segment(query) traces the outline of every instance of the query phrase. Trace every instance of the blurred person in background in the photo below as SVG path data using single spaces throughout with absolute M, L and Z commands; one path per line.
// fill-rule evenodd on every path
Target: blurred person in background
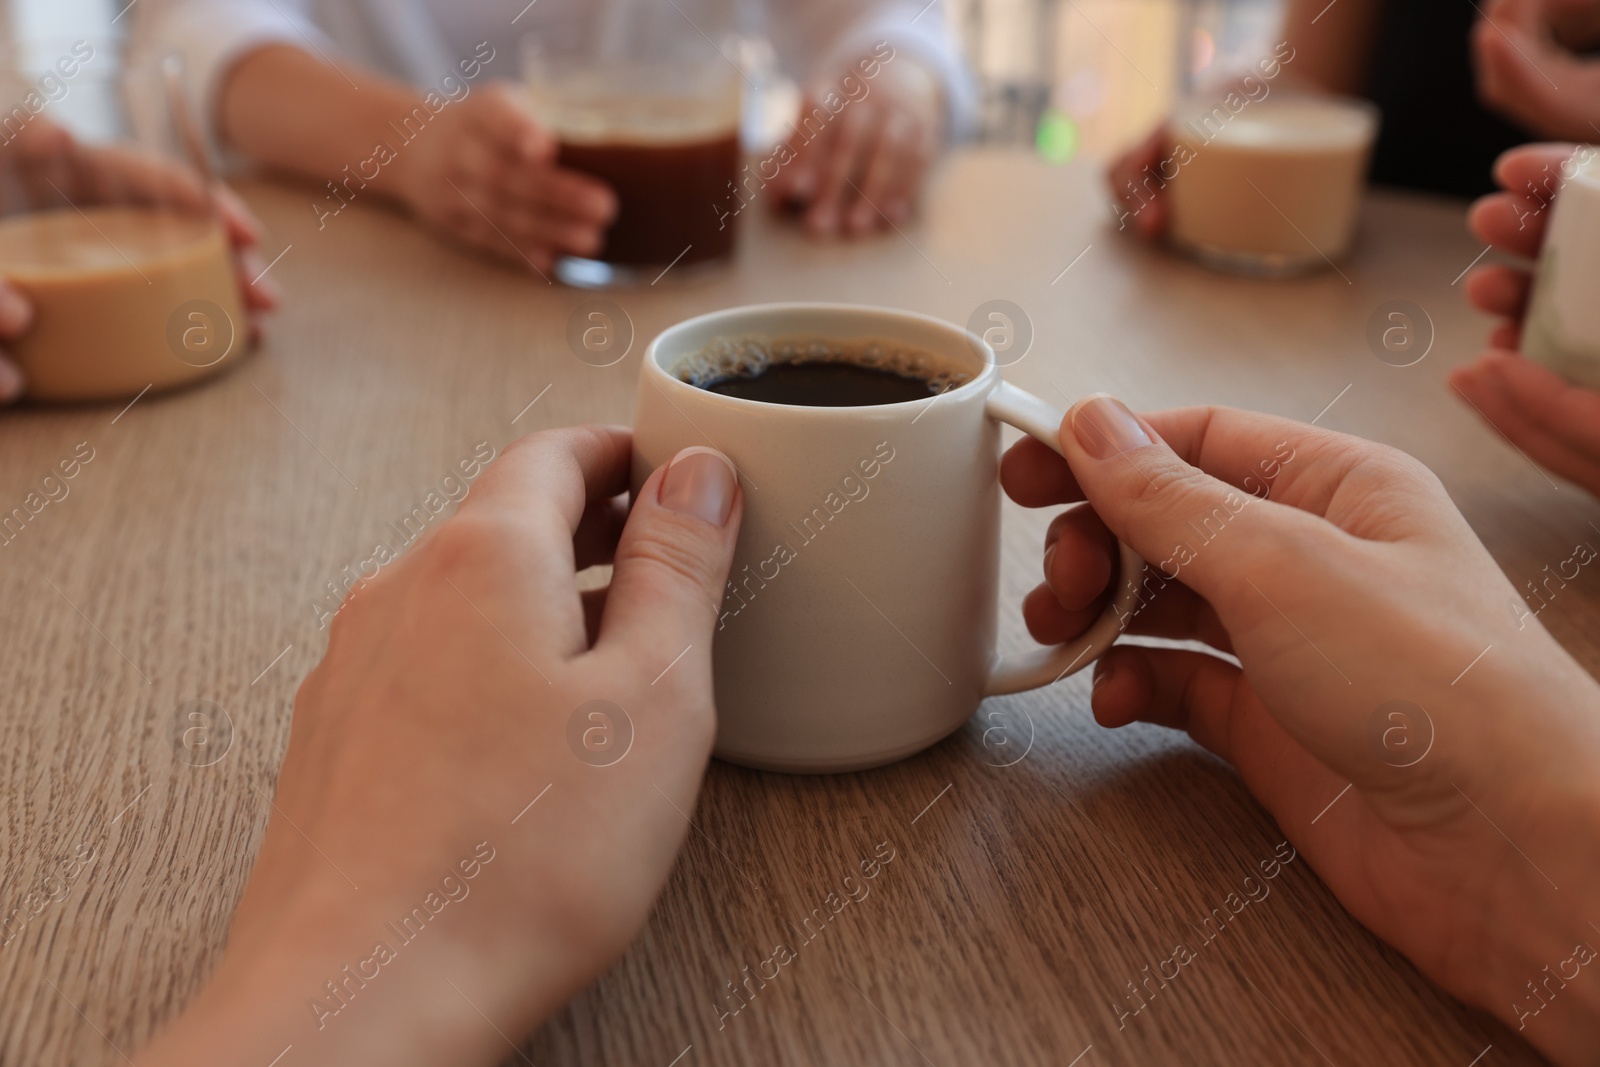
M 1280 87 L 1364 97 L 1382 109 L 1382 120 L 1372 159 L 1371 179 L 1378 184 L 1462 197 L 1480 196 L 1494 189 L 1491 167 L 1505 150 L 1536 139 L 1600 140 L 1600 61 L 1584 54 L 1600 44 L 1600 0 L 1486 0 L 1481 4 L 1433 0 L 1287 0 L 1282 36 L 1293 49 L 1293 58 L 1284 64 Z M 1159 188 L 1151 201 L 1143 179 L 1144 167 L 1157 165 L 1167 150 L 1167 131 L 1158 128 L 1110 165 L 1108 179 L 1114 199 L 1129 210 L 1128 230 L 1149 240 L 1165 236 L 1170 218 Z
M 179 52 L 185 59 L 197 105 L 218 147 L 252 161 L 323 182 L 338 181 L 347 167 L 372 155 L 374 142 L 392 137 L 389 124 L 412 112 L 445 77 L 494 83 L 464 91 L 363 187 L 404 206 L 424 224 L 479 251 L 545 271 L 558 255 L 588 256 L 599 249 L 618 203 L 604 182 L 558 164 L 556 139 L 523 106 L 510 86 L 521 75 L 521 42 L 564 25 L 628 17 L 621 5 L 571 0 L 145 0 L 133 10 L 135 48 Z M 802 0 L 766 4 L 729 0 L 661 0 L 689 22 L 704 3 L 737 4 L 741 26 L 762 21 L 782 67 L 804 90 L 801 115 L 885 42 L 892 50 L 860 100 L 854 99 L 818 137 L 791 141 L 798 155 L 771 183 L 772 202 L 798 211 L 809 231 L 822 236 L 865 234 L 908 219 L 930 163 L 946 143 L 966 130 L 975 111 L 974 90 L 938 0 Z
M 1542 244 L 1549 207 L 1561 184 L 1561 169 L 1576 144 L 1529 144 L 1538 137 L 1580 142 L 1600 142 L 1600 59 L 1588 55 L 1600 42 L 1600 0 L 1491 0 L 1483 4 L 1385 2 L 1381 0 L 1289 0 L 1284 33 L 1296 54 L 1283 68 L 1283 85 L 1367 97 L 1384 112 L 1371 168 L 1376 183 L 1453 195 L 1485 195 L 1469 211 L 1470 227 L 1479 238 L 1512 255 L 1536 259 Z M 1478 308 L 1508 320 L 1491 336 L 1491 352 L 1452 373 L 1451 386 L 1512 443 L 1549 470 L 1600 496 L 1600 393 L 1572 384 L 1517 352 L 1531 278 L 1526 268 L 1494 264 L 1475 269 L 1465 282 L 1468 296 Z M 1165 200 L 1141 173 L 1165 154 L 1166 132 L 1159 129 L 1111 165 L 1107 180 L 1131 232 L 1148 240 L 1164 237 L 1170 220 Z

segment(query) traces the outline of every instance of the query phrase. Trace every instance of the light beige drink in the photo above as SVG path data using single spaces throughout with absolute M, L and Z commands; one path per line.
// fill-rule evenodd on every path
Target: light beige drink
M 0 219 L 0 274 L 29 297 L 36 309 L 33 325 L 9 350 L 26 374 L 28 396 L 48 400 L 93 400 L 135 395 L 148 385 L 160 390 L 210 375 L 237 359 L 245 344 L 246 323 L 225 234 L 215 220 L 141 208 L 92 206 L 81 212 L 71 209 Z
M 1235 109 L 1225 104 L 1191 104 L 1179 110 L 1171 124 L 1173 152 L 1160 176 L 1168 184 L 1174 245 L 1215 266 L 1261 273 L 1289 273 L 1324 267 L 1347 253 L 1352 240 L 1377 120 L 1376 109 L 1359 102 L 1317 97 L 1274 97 L 1252 102 L 1234 95 Z

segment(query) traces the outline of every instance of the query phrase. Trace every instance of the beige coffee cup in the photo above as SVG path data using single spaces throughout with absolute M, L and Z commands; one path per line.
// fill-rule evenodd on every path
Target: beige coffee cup
M 249 325 L 228 235 L 216 207 L 197 132 L 184 102 L 182 65 L 164 56 L 125 64 L 113 49 L 79 40 L 54 68 L 69 107 L 18 108 L 0 134 L 0 277 L 33 307 L 30 327 L 7 343 L 7 354 L 22 370 L 29 398 L 50 401 L 105 401 L 180 386 L 218 373 L 237 362 L 247 348 Z M 15 63 L 0 49 L 0 83 Z
M 1141 558 L 1123 546 L 1115 599 L 1085 634 L 1066 644 L 1003 658 L 996 653 L 1001 493 L 997 481 L 1002 421 L 1057 449 L 1061 411 L 1003 382 L 993 352 L 982 339 L 958 326 L 907 311 L 837 304 L 773 304 L 718 311 L 672 326 L 650 343 L 641 373 L 634 439 L 633 488 L 683 447 L 708 444 L 724 452 L 739 470 L 746 503 L 738 547 L 719 614 L 713 656 L 718 727 L 715 753 L 724 760 L 762 769 L 807 773 L 851 771 L 889 763 L 928 747 L 962 726 L 985 698 L 1046 686 L 1088 665 L 1115 641 L 1136 597 Z M 717 341 L 751 338 L 886 342 L 921 349 L 969 374 L 966 383 L 926 400 L 858 407 L 804 407 L 739 399 L 698 388 L 677 375 L 688 360 Z
M 1249 274 L 1280 275 L 1326 269 L 1346 255 L 1354 237 L 1371 149 L 1378 126 L 1378 109 L 1363 101 L 1319 95 L 1275 95 L 1256 101 L 1233 94 L 1223 99 L 1191 100 L 1176 108 L 1170 123 L 1170 153 L 1157 167 L 1171 204 L 1171 239 L 1175 247 L 1212 267 Z
M 207 216 L 123 206 L 59 210 L 0 219 L 0 274 L 27 297 L 34 311 L 31 328 L 11 344 L 10 354 L 23 370 L 30 398 L 52 401 L 101 400 L 135 395 L 147 388 L 168 389 L 214 374 L 235 362 L 246 346 L 246 320 L 227 239 L 219 222 Z

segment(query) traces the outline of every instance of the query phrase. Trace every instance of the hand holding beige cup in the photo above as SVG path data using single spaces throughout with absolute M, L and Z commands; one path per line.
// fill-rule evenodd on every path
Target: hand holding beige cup
M 1062 413 L 1004 382 L 989 345 L 963 328 L 909 312 L 849 305 L 777 304 L 719 311 L 671 327 L 650 345 L 641 373 L 633 465 L 635 490 L 649 472 L 686 446 L 712 446 L 729 456 L 744 484 L 745 511 L 738 548 L 719 614 L 713 662 L 718 723 L 716 754 L 732 762 L 769 770 L 809 773 L 856 770 L 892 762 L 932 745 L 961 726 L 984 698 L 1044 686 L 1088 665 L 1115 641 L 1138 588 L 1124 580 L 1096 623 L 1073 642 L 1003 659 L 996 654 L 1000 494 L 997 480 L 1001 421 L 1054 445 Z M 1124 548 L 1120 562 L 1125 578 L 1143 569 L 1139 557 Z
M 1370 152 L 1377 127 L 1377 109 L 1362 102 L 1328 96 L 1274 96 L 1235 111 L 1206 102 L 1190 102 L 1177 111 L 1171 128 L 1175 160 L 1185 160 L 1170 189 L 1173 245 L 1208 265 L 1245 273 L 1279 275 L 1322 269 L 1346 255 L 1352 242 Z
M 111 399 L 188 383 L 232 365 L 246 348 L 255 329 L 254 314 L 274 307 L 277 294 L 254 250 L 260 230 L 237 197 L 194 170 L 177 146 L 176 116 L 170 112 L 165 70 L 147 66 L 96 79 L 85 73 L 80 91 L 106 103 L 104 119 L 121 133 L 112 143 L 86 142 L 39 114 L 0 143 L 0 266 L 9 303 L 27 307 L 26 314 L 0 313 L 0 326 L 18 386 L 34 399 L 61 401 Z
M 1378 123 L 1377 109 L 1362 101 L 1324 95 L 1281 94 L 1252 99 L 1235 94 L 1187 99 L 1175 109 L 1168 124 L 1114 165 L 1110 176 L 1119 228 L 1132 228 L 1140 237 L 1168 239 L 1175 248 L 1205 265 L 1224 271 L 1265 276 L 1289 276 L 1327 268 L 1345 256 L 1352 245 L 1369 158 Z

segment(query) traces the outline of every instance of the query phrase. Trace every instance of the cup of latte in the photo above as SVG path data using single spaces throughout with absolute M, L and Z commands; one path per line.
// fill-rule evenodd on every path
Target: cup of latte
M 1191 99 L 1176 109 L 1169 123 L 1170 145 L 1158 175 L 1170 199 L 1172 245 L 1203 263 L 1224 270 L 1260 275 L 1292 275 L 1327 268 L 1345 256 L 1352 243 L 1372 145 L 1379 122 L 1378 110 L 1367 102 L 1336 97 L 1282 93 L 1257 100 L 1240 97 Z
M 994 353 L 983 339 L 957 326 L 910 312 L 852 305 L 778 304 L 718 311 L 673 326 L 651 342 L 641 371 L 634 442 L 633 488 L 685 446 L 712 445 L 730 457 L 745 489 L 744 517 L 731 574 L 719 608 L 713 656 L 718 729 L 715 753 L 725 760 L 763 769 L 808 773 L 848 771 L 886 764 L 926 748 L 958 729 L 987 697 L 1045 686 L 1085 667 L 1110 646 L 1132 611 L 1144 562 L 1124 546 L 1116 590 L 1098 621 L 1073 642 L 1008 657 L 997 655 L 1000 491 L 997 481 L 1001 423 L 1016 426 L 1057 450 L 1062 412 L 1002 381 Z
M 7 94 L 0 117 L 0 277 L 23 293 L 33 307 L 32 324 L 7 350 L 25 374 L 27 397 L 50 401 L 103 400 L 174 387 L 216 373 L 237 360 L 246 344 L 246 320 L 226 234 L 183 127 L 181 70 L 171 61 L 124 65 L 110 47 L 77 41 L 51 62 L 5 59 Z

